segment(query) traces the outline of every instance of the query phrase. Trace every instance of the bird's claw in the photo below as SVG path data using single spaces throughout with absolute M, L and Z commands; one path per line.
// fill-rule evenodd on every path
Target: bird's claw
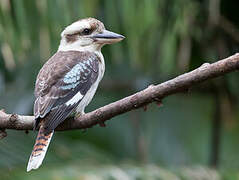
M 78 112 L 76 113 L 74 118 L 75 120 L 79 118 L 86 113 L 83 111 L 82 112 Z

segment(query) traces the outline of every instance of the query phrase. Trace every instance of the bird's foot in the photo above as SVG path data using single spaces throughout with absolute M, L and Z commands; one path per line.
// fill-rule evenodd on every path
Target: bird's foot
M 85 114 L 85 112 L 83 111 L 81 112 L 76 112 L 74 119 L 77 119 L 81 117 L 81 116 Z

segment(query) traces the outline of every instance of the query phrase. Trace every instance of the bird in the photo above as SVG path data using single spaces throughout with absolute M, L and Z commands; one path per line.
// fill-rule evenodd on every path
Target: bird
M 90 103 L 97 89 L 99 83 L 103 77 L 105 69 L 105 64 L 101 49 L 104 45 L 116 43 L 124 39 L 124 36 L 107 30 L 102 22 L 94 18 L 83 18 L 69 25 L 62 31 L 60 44 L 57 51 L 43 66 L 40 70 L 37 76 L 34 93 L 36 98 L 34 104 L 34 129 L 40 128 L 39 129 L 34 146 L 27 165 L 27 173 L 33 169 L 38 169 L 41 165 L 45 156 L 55 128 L 69 116 L 75 112 L 77 117 L 83 115 L 85 107 Z

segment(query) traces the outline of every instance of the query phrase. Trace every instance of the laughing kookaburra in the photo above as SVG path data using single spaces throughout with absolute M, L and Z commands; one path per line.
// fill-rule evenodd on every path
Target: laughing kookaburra
M 84 113 L 85 107 L 90 103 L 103 76 L 105 69 L 104 57 L 101 52 L 101 48 L 106 44 L 110 44 L 118 42 L 122 40 L 124 36 L 106 30 L 103 23 L 93 18 L 85 18 L 87 19 L 82 19 L 66 27 L 64 31 L 61 34 L 61 41 L 58 50 L 44 65 L 38 74 L 35 86 L 35 94 L 36 98 L 34 108 L 35 123 L 34 128 L 40 127 L 35 144 L 27 166 L 27 171 L 38 168 L 42 163 L 55 128 L 67 118 L 71 113 L 75 112 L 79 115 Z

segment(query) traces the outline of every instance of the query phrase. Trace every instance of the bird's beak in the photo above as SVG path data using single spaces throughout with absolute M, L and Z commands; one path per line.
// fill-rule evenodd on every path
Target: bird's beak
M 97 43 L 102 44 L 112 44 L 120 41 L 124 39 L 125 37 L 122 35 L 106 30 L 105 30 L 101 33 L 93 35 L 93 37 L 92 37 Z

